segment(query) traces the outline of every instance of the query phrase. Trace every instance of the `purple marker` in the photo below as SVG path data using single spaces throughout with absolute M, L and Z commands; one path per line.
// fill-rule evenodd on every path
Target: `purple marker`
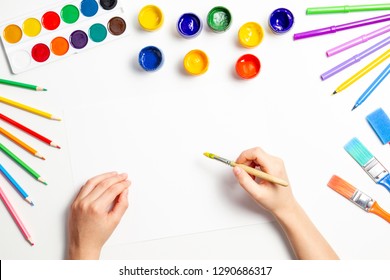
M 385 39 L 367 49 L 360 53 L 354 56 L 340 64 L 326 72 L 321 75 L 321 80 L 325 80 L 334 75 L 340 72 L 350 66 L 358 62 L 369 55 L 382 48 L 390 43 L 390 36 Z
M 350 29 L 364 26 L 378 23 L 383 22 L 390 21 L 390 14 L 386 14 L 386 15 L 370 18 L 358 21 L 348 23 L 340 25 L 332 26 L 324 28 L 294 34 L 294 40 L 302 39 L 311 37 L 324 35 L 332 33 L 336 33 L 338 31 L 342 31 Z
M 326 55 L 329 57 L 339 53 L 355 46 L 377 37 L 390 31 L 390 25 L 386 25 L 388 26 L 383 27 L 372 32 L 358 37 L 338 46 L 331 49 L 326 52 Z

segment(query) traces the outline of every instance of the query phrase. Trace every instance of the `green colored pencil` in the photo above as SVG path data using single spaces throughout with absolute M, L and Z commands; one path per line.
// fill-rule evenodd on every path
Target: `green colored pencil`
M 30 167 L 23 161 L 14 154 L 7 148 L 4 145 L 0 143 L 0 150 L 1 150 L 9 157 L 18 164 L 27 172 L 36 179 L 42 183 L 46 185 L 48 185 L 47 184 L 43 178 L 35 171 Z
M 381 4 L 376 4 L 354 5 L 335 6 L 319 7 L 315 7 L 307 8 L 306 13 L 307 15 L 318 14 L 322 14 L 343 13 L 354 12 L 373 11 L 390 10 L 390 3 L 385 3 Z
M 27 84 L 14 81 L 7 80 L 1 79 L 0 80 L 0 84 L 3 84 L 18 87 L 24 88 L 37 91 L 46 91 L 48 90 L 42 87 L 28 84 Z

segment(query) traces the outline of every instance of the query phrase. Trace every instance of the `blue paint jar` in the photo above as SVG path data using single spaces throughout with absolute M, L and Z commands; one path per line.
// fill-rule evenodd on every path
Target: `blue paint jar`
M 146 71 L 155 71 L 161 68 L 164 59 L 163 54 L 160 49 L 154 46 L 147 46 L 140 51 L 138 61 L 141 67 Z
M 278 34 L 282 34 L 288 32 L 292 27 L 294 23 L 294 17 L 292 13 L 292 12 L 285 8 L 278 8 L 272 12 L 269 18 L 269 26 L 273 33 Z
M 192 13 L 184 13 L 179 19 L 177 23 L 177 29 L 180 35 L 185 38 L 193 38 L 199 35 L 203 27 L 203 25 L 199 17 L 196 15 Z

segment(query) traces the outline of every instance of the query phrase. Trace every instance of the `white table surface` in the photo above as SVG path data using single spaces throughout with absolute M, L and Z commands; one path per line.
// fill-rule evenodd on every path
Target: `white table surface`
M 329 96 L 339 84 L 357 71 L 380 53 L 374 55 L 326 82 L 320 82 L 319 74 L 380 40 L 373 40 L 331 59 L 325 57 L 325 50 L 365 32 L 370 32 L 379 27 L 373 27 L 293 42 L 292 37 L 293 33 L 380 15 L 385 12 L 373 12 L 323 16 L 305 16 L 305 8 L 313 5 L 312 1 L 239 1 L 208 1 L 204 3 L 180 3 L 184 1 L 152 1 L 164 10 L 167 19 L 160 33 L 169 34 L 175 30 L 171 25 L 179 14 L 196 9 L 205 15 L 210 8 L 222 4 L 238 15 L 228 34 L 236 34 L 240 25 L 245 22 L 241 14 L 248 13 L 248 19 L 258 21 L 266 31 L 265 40 L 258 49 L 245 51 L 259 54 L 265 60 L 263 67 L 276 70 L 261 72 L 252 84 L 263 79 L 274 79 L 274 87 L 264 89 L 269 107 L 270 138 L 272 142 L 271 152 L 284 158 L 295 195 L 318 227 L 342 259 L 390 259 L 389 224 L 374 215 L 365 213 L 328 188 L 326 184 L 333 174 L 338 174 L 376 199 L 384 209 L 390 210 L 390 195 L 383 187 L 375 185 L 341 147 L 354 136 L 359 137 L 386 166 L 390 166 L 390 146 L 382 146 L 365 121 L 365 117 L 374 110 L 381 106 L 390 114 L 389 81 L 385 81 L 361 107 L 351 113 L 350 109 L 360 94 L 380 72 L 384 65 L 375 69 L 344 92 L 336 96 Z M 9 187 L 4 179 L 0 177 L 1 186 L 8 189 L 7 193 L 32 234 L 36 243 L 33 248 L 27 244 L 4 207 L 0 204 L 0 259 L 61 259 L 65 257 L 66 239 L 66 223 L 68 208 L 79 186 L 74 186 L 69 146 L 67 137 L 66 118 L 61 122 L 49 121 L 16 109 L 0 104 L 0 112 L 17 119 L 23 119 L 26 126 L 41 127 L 40 131 L 62 146 L 60 151 L 34 141 L 35 147 L 48 158 L 45 162 L 29 158 L 25 161 L 33 164 L 49 182 L 49 186 L 44 186 L 26 175 L 5 156 L 0 153 L 0 162 L 12 166 L 9 171 L 20 175 L 17 179 L 24 185 L 29 185 L 28 190 L 36 205 L 33 209 L 23 201 Z M 74 106 L 88 105 L 91 101 L 102 102 L 109 99 L 99 85 L 93 83 L 103 71 L 112 67 L 125 70 L 128 63 L 134 63 L 139 47 L 154 41 L 151 37 L 138 41 L 134 40 L 138 29 L 136 18 L 139 10 L 151 1 L 124 1 L 130 17 L 128 24 L 132 35 L 65 59 L 15 76 L 11 74 L 4 52 L 0 55 L 0 78 L 18 80 L 42 85 L 50 89 L 46 93 L 36 93 L 0 85 L 1 95 L 41 108 L 61 116 Z M 246 226 L 224 229 L 133 243 L 107 245 L 102 252 L 102 259 L 292 259 L 294 256 L 284 235 L 276 221 Z M 267 17 L 272 10 L 280 7 L 290 8 L 297 18 L 292 32 L 279 37 L 272 34 L 267 27 Z M 7 20 L 50 5 L 52 1 L 18 1 L 1 1 L 0 20 Z M 275 51 L 282 51 L 279 63 L 268 63 L 266 56 L 261 50 L 262 45 L 270 44 Z M 112 85 L 114 94 L 109 98 L 121 100 L 120 90 L 132 85 L 120 78 L 123 83 Z M 117 48 L 116 60 L 107 57 L 97 64 L 95 58 L 102 55 L 111 48 Z M 315 1 L 318 6 L 340 4 L 337 0 Z M 178 67 L 167 61 L 164 67 L 174 70 Z M 129 68 L 128 72 L 117 74 L 122 78 L 136 70 Z M 21 133 L 4 124 L 5 128 L 22 137 Z M 243 3 L 253 4 L 255 8 L 246 9 Z M 345 4 L 357 4 L 361 1 L 348 0 Z M 18 147 L 4 140 L 14 150 Z M 175 75 L 166 70 L 163 75 Z M 67 71 L 78 62 L 77 67 Z

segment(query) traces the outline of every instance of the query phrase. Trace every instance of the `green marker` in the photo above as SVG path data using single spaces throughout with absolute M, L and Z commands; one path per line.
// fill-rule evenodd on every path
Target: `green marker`
M 2 144 L 0 142 L 0 150 L 2 151 L 9 157 L 18 164 L 27 172 L 36 179 L 42 183 L 46 185 L 48 185 L 47 184 L 43 178 L 35 171 L 19 158 L 8 149 Z
M 378 4 L 356 5 L 335 6 L 321 7 L 315 7 L 307 8 L 306 13 L 307 15 L 320 14 L 344 13 L 352 12 L 373 11 L 390 10 L 390 3 L 385 3 L 383 4 Z
M 46 89 L 38 86 L 22 83 L 14 81 L 7 80 L 1 79 L 0 80 L 0 84 L 3 84 L 11 86 L 19 87 L 28 89 L 38 91 L 47 91 Z

